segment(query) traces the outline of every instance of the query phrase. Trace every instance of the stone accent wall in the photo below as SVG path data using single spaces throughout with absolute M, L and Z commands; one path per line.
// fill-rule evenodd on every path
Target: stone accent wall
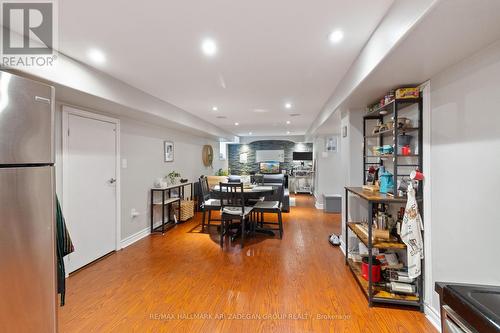
M 281 169 L 290 170 L 294 164 L 301 163 L 293 161 L 293 152 L 313 152 L 313 143 L 299 143 L 283 140 L 264 140 L 260 141 L 256 141 L 248 144 L 228 144 L 228 165 L 230 174 L 237 175 L 241 175 L 259 172 L 259 163 L 256 162 L 256 150 L 284 150 L 285 156 L 284 160 L 286 161 L 280 164 Z M 240 163 L 239 158 L 241 153 L 247 153 L 247 163 Z

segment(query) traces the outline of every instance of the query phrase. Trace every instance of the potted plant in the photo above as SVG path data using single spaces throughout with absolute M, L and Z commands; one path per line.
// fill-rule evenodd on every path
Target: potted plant
M 177 183 L 179 178 L 181 177 L 180 173 L 179 173 L 175 170 L 171 172 L 165 177 L 168 178 L 171 185 L 173 185 Z
M 223 170 L 221 167 L 216 173 L 215 175 L 218 176 L 228 176 L 229 174 L 227 170 Z

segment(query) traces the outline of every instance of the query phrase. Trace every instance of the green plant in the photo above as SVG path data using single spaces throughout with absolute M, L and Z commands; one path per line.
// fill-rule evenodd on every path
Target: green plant
M 175 171 L 170 172 L 165 178 L 167 178 L 168 177 L 171 184 L 174 184 L 176 178 L 181 177 L 180 173 L 174 170 Z
M 226 170 L 224 170 L 221 168 L 216 172 L 216 176 L 228 176 L 229 174 L 230 173 Z

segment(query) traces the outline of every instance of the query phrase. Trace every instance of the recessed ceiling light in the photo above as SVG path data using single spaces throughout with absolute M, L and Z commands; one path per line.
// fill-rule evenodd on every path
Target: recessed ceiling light
M 290 131 L 285 132 L 288 134 L 290 134 Z
M 217 46 L 214 40 L 212 39 L 207 39 L 203 40 L 201 47 L 204 54 L 208 56 L 214 56 L 217 52 Z
M 291 109 L 292 108 L 292 104 L 290 103 L 285 103 L 285 105 L 284 105 L 286 109 Z
M 342 31 L 340 30 L 334 30 L 334 31 L 330 33 L 329 38 L 330 42 L 333 43 L 337 43 L 339 42 L 343 39 L 344 35 Z
M 291 123 L 291 121 L 287 120 L 286 123 L 287 125 Z
M 265 113 L 269 112 L 268 110 L 264 109 L 254 109 L 253 112 L 258 113 Z
M 239 123 L 237 122 L 234 123 L 235 126 L 239 126 Z
M 100 64 L 104 63 L 106 62 L 106 58 L 105 54 L 101 51 L 97 49 L 90 49 L 88 53 L 88 57 L 94 62 Z
M 213 106 L 212 109 L 212 111 L 218 111 L 218 107 L 217 106 Z

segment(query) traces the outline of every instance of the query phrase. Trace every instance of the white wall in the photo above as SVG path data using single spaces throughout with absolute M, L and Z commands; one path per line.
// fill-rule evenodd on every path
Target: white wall
M 321 132 L 330 131 L 333 135 L 337 135 L 338 139 L 339 153 L 328 153 L 326 157 L 321 157 L 324 150 L 325 138 L 330 135 L 319 135 L 314 138 L 314 147 L 316 162 L 315 195 L 317 202 L 317 206 L 321 207 L 323 202 L 322 194 L 339 194 L 344 195 L 344 186 L 362 186 L 362 142 L 363 138 L 362 129 L 362 118 L 363 114 L 361 110 L 342 110 L 333 115 L 334 119 L 328 123 L 328 128 L 322 127 Z M 342 128 L 347 126 L 347 137 L 342 137 Z
M 121 125 L 121 159 L 127 159 L 127 168 L 121 170 L 121 236 L 122 240 L 148 227 L 150 222 L 149 217 L 149 191 L 156 179 L 164 176 L 173 170 L 180 172 L 182 177 L 196 181 L 201 174 L 213 174 L 216 169 L 223 167 L 224 161 L 218 160 L 219 150 L 219 143 L 206 138 L 198 137 L 175 130 L 144 123 L 124 117 L 119 117 Z M 62 108 L 61 103 L 56 103 L 56 178 L 58 195 L 62 199 L 62 163 L 61 116 Z M 211 144 L 214 150 L 214 161 L 213 168 L 207 168 L 203 166 L 201 153 L 203 144 Z M 163 159 L 163 140 L 173 141 L 175 145 L 174 152 L 174 162 L 165 163 Z M 135 209 L 141 214 L 137 217 L 131 218 L 131 209 Z M 95 112 L 97 113 L 115 117 L 104 112 Z
M 500 60 L 500 41 L 490 47 L 481 51 L 474 56 L 431 78 L 431 169 L 432 175 L 431 192 L 432 208 L 430 221 L 425 221 L 426 228 L 431 228 L 432 242 L 432 281 L 439 281 L 500 285 L 500 274 L 498 240 L 500 229 L 498 206 L 500 202 Z M 435 311 L 439 309 L 438 294 L 433 293 L 431 303 Z
M 327 136 L 319 136 L 314 139 L 313 149 L 316 166 L 314 194 L 316 201 L 316 208 L 323 208 L 323 194 L 341 194 L 343 186 L 341 159 L 341 148 L 340 135 L 336 134 L 338 138 L 338 152 L 325 152 L 325 145 Z

